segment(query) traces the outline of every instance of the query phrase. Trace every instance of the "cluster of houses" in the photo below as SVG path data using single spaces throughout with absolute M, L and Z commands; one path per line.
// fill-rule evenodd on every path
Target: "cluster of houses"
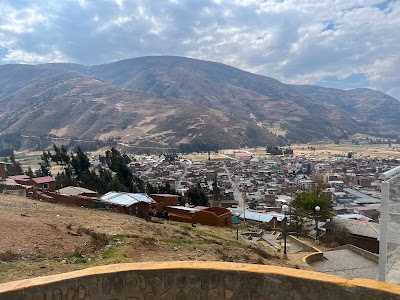
M 96 208 L 101 208 L 148 219 L 152 217 L 165 218 L 169 220 L 191 223 L 197 223 L 214 226 L 231 226 L 231 214 L 228 209 L 220 207 L 187 207 L 178 205 L 178 195 L 168 194 L 144 194 L 136 193 L 110 192 L 101 196 L 97 192 L 81 187 L 69 186 L 56 190 L 55 179 L 51 176 L 32 178 L 26 175 L 7 176 L 6 172 L 5 163 L 0 163 L 0 192 L 21 195 L 35 198 L 43 201 Z
M 134 174 L 154 186 L 168 184 L 183 195 L 190 187 L 199 183 L 209 197 L 210 207 L 191 207 L 178 205 L 178 196 L 167 194 L 133 194 L 114 192 L 101 196 L 92 191 L 77 187 L 67 187 L 56 191 L 54 177 L 30 178 L 25 175 L 7 177 L 3 171 L 4 165 L 0 164 L 0 178 L 3 178 L 2 185 L 19 185 L 32 187 L 47 197 L 61 199 L 61 196 L 93 198 L 108 209 L 139 216 L 145 216 L 152 213 L 167 212 L 169 219 L 184 222 L 223 226 L 231 226 L 231 215 L 238 213 L 240 218 L 275 228 L 280 227 L 285 216 L 282 211 L 282 204 L 289 205 L 297 192 L 311 189 L 322 183 L 326 194 L 331 203 L 333 217 L 327 222 L 318 223 L 321 232 L 328 235 L 340 226 L 346 227 L 354 237 L 354 244 L 369 251 L 377 253 L 378 249 L 380 206 L 380 187 L 379 174 L 400 164 L 397 159 L 367 157 L 354 154 L 316 153 L 311 151 L 294 155 L 260 155 L 250 150 L 233 152 L 219 160 L 190 161 L 190 159 L 178 158 L 172 161 L 163 156 L 151 155 L 140 155 L 132 156 L 131 168 Z M 96 158 L 92 158 L 92 165 L 99 163 Z
M 322 183 L 326 195 L 331 203 L 333 217 L 327 222 L 318 222 L 320 233 L 328 235 L 333 233 L 339 227 L 345 227 L 352 233 L 354 244 L 369 251 L 377 253 L 379 245 L 380 189 L 379 175 L 389 169 L 400 164 L 397 159 L 371 157 L 354 154 L 317 153 L 312 152 L 281 156 L 258 155 L 249 150 L 240 152 L 234 152 L 224 160 L 207 160 L 196 162 L 181 159 L 172 163 L 164 161 L 153 163 L 141 163 L 135 167 L 138 176 L 155 184 L 168 181 L 171 186 L 184 193 L 188 189 L 199 182 L 209 196 L 211 204 L 227 208 L 233 213 L 239 213 L 239 217 L 257 223 L 266 224 L 273 228 L 280 227 L 283 218 L 282 205 L 290 203 L 296 193 L 313 188 Z

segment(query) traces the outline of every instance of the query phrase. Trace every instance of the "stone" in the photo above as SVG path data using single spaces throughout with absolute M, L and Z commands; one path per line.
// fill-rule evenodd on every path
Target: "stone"
M 224 293 L 225 299 L 231 299 L 233 297 L 234 293 L 232 290 L 225 290 Z
M 197 289 L 192 289 L 189 293 L 189 299 L 192 300 L 201 300 L 202 296 L 201 292 Z
M 46 294 L 42 292 L 36 292 L 33 297 L 33 300 L 46 300 Z
M 197 276 L 190 276 L 189 281 L 189 285 L 192 286 L 196 285 L 199 281 L 200 283 L 200 278 Z
M 79 285 L 77 290 L 78 292 L 78 298 L 80 299 L 84 299 L 86 296 L 86 287 L 83 285 Z
M 97 283 L 92 283 L 91 285 L 90 283 L 89 291 L 88 293 L 90 297 L 94 298 L 97 294 L 98 290 L 98 286 Z
M 157 286 L 161 285 L 162 281 L 160 277 L 156 276 L 150 278 L 150 283 L 153 287 L 157 287 Z
M 136 287 L 137 283 L 137 278 L 135 277 L 129 277 L 126 281 L 126 289 L 130 291 L 131 291 Z
M 109 295 L 111 291 L 111 284 L 109 279 L 108 278 L 104 278 L 102 285 L 102 289 L 104 294 L 107 295 Z
M 252 277 L 251 279 L 250 277 L 249 284 L 251 289 L 257 289 L 259 286 L 260 285 L 259 280 L 258 278 Z
M 173 276 L 171 274 L 167 274 L 164 279 L 164 284 L 166 288 L 171 289 L 173 286 Z
M 141 275 L 139 275 L 140 287 L 142 289 L 146 289 L 146 280 L 145 276 Z
M 52 300 L 63 300 L 63 294 L 61 289 L 60 288 L 56 288 L 58 289 L 53 290 Z
M 170 292 L 166 292 L 162 294 L 161 293 L 160 299 L 163 300 L 173 300 L 173 296 Z
M 185 287 L 187 283 L 187 279 L 185 275 L 178 275 L 176 278 L 176 285 L 181 288 L 184 288 Z
M 261 295 L 257 293 L 251 293 L 251 300 L 264 300 L 264 297 Z
M 122 279 L 118 277 L 114 279 L 114 288 L 117 293 L 121 293 L 122 292 L 124 287 L 124 283 Z
M 155 294 L 153 293 L 147 293 L 146 295 L 145 293 L 144 300 L 151 300 L 155 299 Z
M 218 298 L 219 294 L 219 290 L 217 289 L 212 289 L 210 290 L 209 290 L 207 295 L 209 299 L 210 298 Z
M 182 291 L 180 291 L 176 296 L 176 300 L 187 300 L 187 298 L 186 294 Z

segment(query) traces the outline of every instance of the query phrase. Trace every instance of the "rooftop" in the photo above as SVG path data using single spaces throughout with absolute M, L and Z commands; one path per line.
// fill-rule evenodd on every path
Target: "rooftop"
M 119 205 L 127 207 L 137 203 L 142 202 L 150 204 L 152 203 L 156 203 L 154 200 L 145 194 L 131 193 L 112 192 L 108 192 L 108 193 L 102 196 L 101 200 L 107 203 Z

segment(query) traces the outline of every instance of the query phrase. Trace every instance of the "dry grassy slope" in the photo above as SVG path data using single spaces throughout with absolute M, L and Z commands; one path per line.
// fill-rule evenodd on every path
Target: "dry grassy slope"
M 74 137 L 94 139 L 106 139 L 110 137 L 121 137 L 122 141 L 135 142 L 153 142 L 162 145 L 176 145 L 180 143 L 188 143 L 192 141 L 213 143 L 229 147 L 254 144 L 256 135 L 258 142 L 268 141 L 275 143 L 277 138 L 264 129 L 253 123 L 214 109 L 202 106 L 189 99 L 183 99 L 160 97 L 138 91 L 129 90 L 90 78 L 76 72 L 67 71 L 63 74 L 52 74 L 48 76 L 41 76 L 35 81 L 30 83 L 0 100 L 4 114 L 0 116 L 0 129 L 7 133 L 17 133 L 36 136 L 49 133 L 65 137 Z M 44 67 L 44 74 L 49 73 Z M 249 128 L 253 134 L 249 135 Z
M 360 89 L 344 90 L 308 85 L 289 85 L 294 89 L 305 96 L 317 101 L 321 101 L 330 105 L 334 105 L 354 115 L 354 118 L 363 123 L 367 130 L 374 134 L 378 131 L 382 131 L 386 133 L 397 133 L 400 126 L 400 119 L 397 117 L 400 110 L 400 101 L 381 92 L 368 89 Z
M 236 241 L 236 232 L 226 228 L 212 227 L 198 225 L 194 228 L 187 224 L 173 222 L 165 223 L 154 223 L 126 215 L 99 210 L 93 210 L 77 207 L 68 207 L 63 205 L 46 203 L 16 196 L 0 194 L 0 226 L 2 235 L 0 241 L 0 260 L 5 261 L 0 264 L 0 283 L 30 277 L 64 272 L 98 265 L 125 262 L 188 260 L 230 261 L 265 264 L 293 266 L 294 264 L 275 257 L 274 251 L 266 244 L 259 244 L 254 248 L 250 249 L 249 245 Z
M 176 146 L 180 143 L 203 142 L 219 144 L 220 148 L 231 148 L 279 143 L 279 139 L 269 131 L 278 128 L 280 133 L 287 133 L 287 139 L 308 141 L 327 137 L 334 138 L 341 137 L 345 131 L 349 134 L 371 132 L 382 135 L 400 128 L 400 124 L 397 117 L 400 106 L 398 101 L 384 94 L 364 89 L 348 91 L 287 85 L 272 78 L 253 74 L 222 64 L 180 57 L 142 57 L 92 67 L 70 64 L 49 64 L 36 66 L 18 65 L 0 66 L 0 131 L 36 135 L 52 134 L 67 137 L 106 139 L 110 137 L 118 137 L 138 145 Z
M 331 126 L 341 129 L 348 127 L 357 128 L 356 124 L 349 113 L 334 105 L 328 105 L 320 101 L 314 101 L 279 81 L 269 77 L 253 74 L 222 64 L 181 57 L 144 57 L 125 60 L 87 68 L 86 73 L 95 78 L 120 86 L 127 87 L 156 95 L 191 99 L 202 105 L 231 113 L 250 121 L 250 114 L 256 116 L 258 120 L 267 124 L 277 120 L 282 123 L 289 121 L 293 118 L 299 121 L 305 121 L 303 126 L 315 131 L 319 130 L 318 126 L 314 127 L 309 121 L 311 116 L 318 122 L 326 121 L 325 127 Z

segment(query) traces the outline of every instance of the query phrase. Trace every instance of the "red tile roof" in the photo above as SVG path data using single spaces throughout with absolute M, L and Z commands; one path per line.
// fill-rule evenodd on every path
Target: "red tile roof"
M 45 183 L 53 182 L 56 180 L 52 177 L 50 176 L 46 176 L 44 177 L 32 178 L 33 181 L 38 184 Z

